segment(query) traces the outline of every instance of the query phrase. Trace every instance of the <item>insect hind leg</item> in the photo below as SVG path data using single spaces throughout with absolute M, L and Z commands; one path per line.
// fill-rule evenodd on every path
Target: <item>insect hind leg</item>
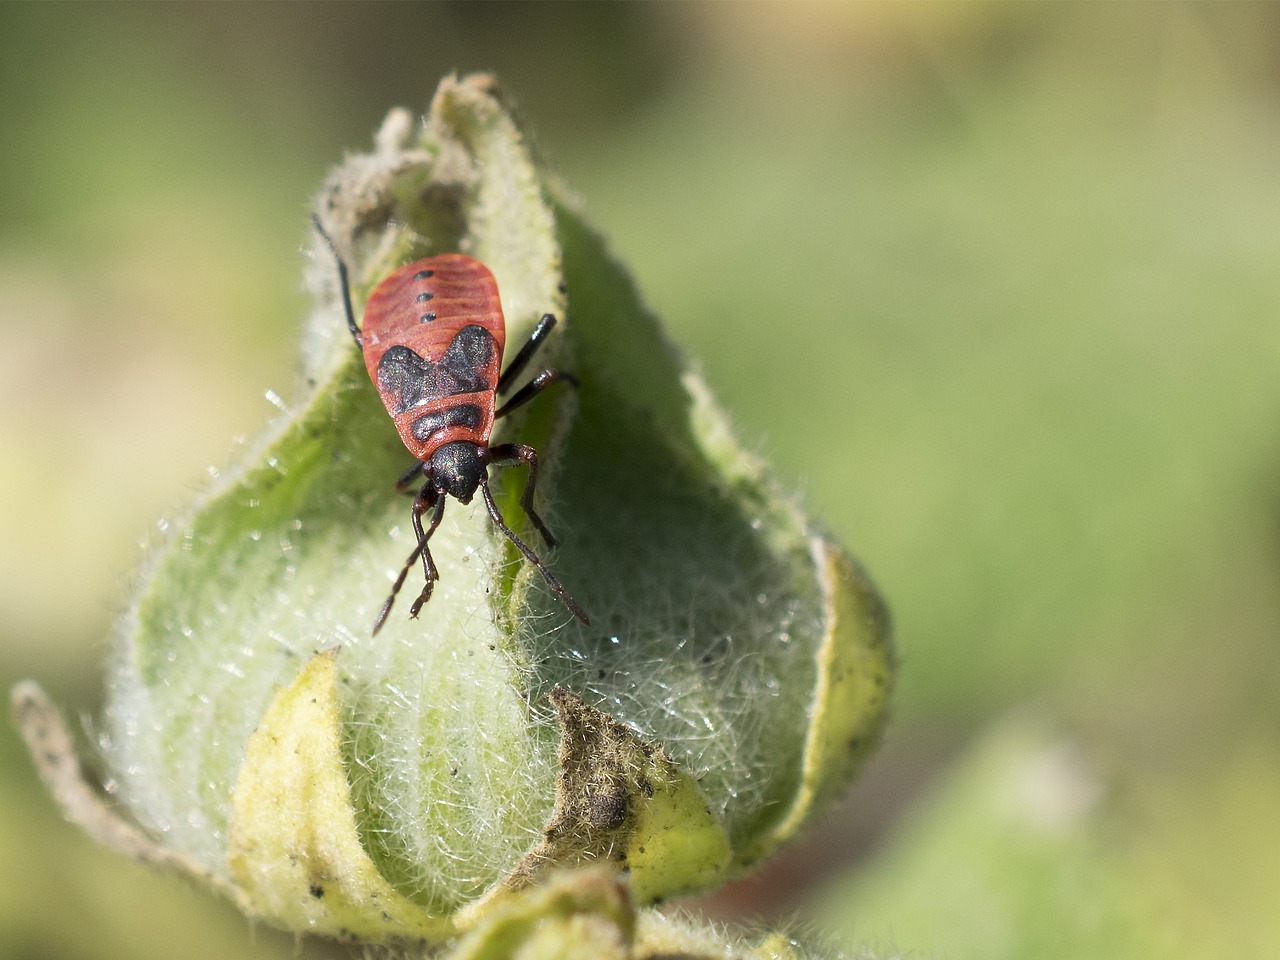
M 557 321 L 555 315 L 548 313 L 542 316 L 528 339 L 508 365 L 506 370 L 501 374 L 496 388 L 499 393 L 504 392 L 510 388 L 512 382 L 521 372 L 535 353 L 545 338 L 554 328 Z

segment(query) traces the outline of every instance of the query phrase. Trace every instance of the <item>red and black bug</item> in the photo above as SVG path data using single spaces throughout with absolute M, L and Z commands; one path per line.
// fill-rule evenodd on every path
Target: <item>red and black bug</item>
M 551 589 L 580 622 L 590 623 L 585 613 L 529 547 L 506 525 L 488 486 L 488 467 L 526 464 L 530 471 L 519 503 L 548 546 L 556 542 L 533 506 L 539 458 L 532 447 L 515 443 L 488 445 L 494 420 L 514 411 L 558 379 L 577 385 L 575 376 L 552 369 L 542 370 L 499 407 L 495 398 L 509 389 L 557 322 L 553 314 L 543 314 L 532 334 L 504 371 L 500 373 L 505 340 L 505 325 L 495 279 L 485 264 L 462 254 L 442 254 L 399 267 L 375 287 L 365 306 L 362 328 L 355 321 L 346 264 L 316 216 L 312 222 L 335 256 L 349 331 L 362 353 L 370 376 L 407 449 L 418 460 L 395 484 L 404 493 L 419 476 L 426 478 L 414 499 L 411 513 L 417 543 L 395 581 L 375 623 L 373 634 L 381 628 L 412 566 L 421 557 L 426 583 L 409 610 L 413 618 L 430 598 L 438 573 L 427 544 L 442 519 L 447 494 L 467 505 L 479 488 L 491 519 L 526 559 L 533 563 Z M 429 510 L 432 515 L 424 528 L 422 518 Z

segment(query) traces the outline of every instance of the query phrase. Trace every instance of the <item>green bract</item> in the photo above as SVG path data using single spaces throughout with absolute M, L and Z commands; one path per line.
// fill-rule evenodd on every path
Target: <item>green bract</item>
M 578 373 L 581 389 L 552 388 L 495 431 L 494 442 L 529 442 L 541 452 L 540 507 L 562 544 L 542 556 L 592 618 L 590 628 L 575 621 L 477 507 L 451 501 L 431 545 L 442 578 L 418 621 L 406 617 L 418 573 L 376 639 L 369 631 L 394 575 L 414 546 L 408 502 L 391 488 L 409 462 L 344 326 L 332 258 L 316 239 L 310 273 L 319 304 L 304 341 L 305 386 L 295 404 L 180 522 L 174 522 L 121 629 L 100 740 L 112 792 L 141 830 L 120 824 L 131 850 L 207 877 L 255 916 L 288 928 L 375 940 L 405 936 L 436 941 L 478 928 L 498 905 L 563 867 L 610 862 L 628 871 L 630 891 L 641 903 L 706 888 L 773 851 L 846 781 L 881 727 L 891 666 L 884 607 L 855 564 L 817 532 L 737 442 L 722 412 L 643 307 L 625 274 L 537 167 L 488 78 L 445 80 L 422 127 L 393 111 L 372 154 L 348 159 L 325 186 L 317 209 L 349 263 L 357 306 L 386 272 L 417 257 L 456 249 L 485 261 L 498 279 L 512 345 L 521 343 L 543 311 L 563 318 L 541 361 Z M 529 543 L 542 547 L 517 506 L 524 470 L 494 471 L 495 492 L 506 517 Z M 22 687 L 18 705 L 47 730 L 52 720 L 37 692 Z

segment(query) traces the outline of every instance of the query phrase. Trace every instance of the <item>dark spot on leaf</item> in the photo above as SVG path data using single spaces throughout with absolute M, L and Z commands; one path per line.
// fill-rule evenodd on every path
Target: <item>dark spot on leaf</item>
M 617 830 L 625 821 L 628 810 L 628 800 L 625 785 L 619 783 L 591 796 L 587 801 L 585 813 L 587 821 L 593 828 L 601 830 Z

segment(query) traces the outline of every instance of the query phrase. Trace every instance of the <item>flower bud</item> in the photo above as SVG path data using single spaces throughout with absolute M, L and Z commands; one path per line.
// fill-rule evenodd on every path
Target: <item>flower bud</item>
M 541 173 L 488 78 L 446 79 L 421 127 L 393 111 L 371 154 L 349 158 L 327 182 L 317 212 L 349 267 L 356 312 L 384 274 L 419 257 L 459 250 L 486 263 L 498 281 L 512 354 L 544 312 L 561 318 L 537 362 L 577 374 L 578 390 L 559 384 L 496 426 L 491 443 L 522 442 L 539 450 L 537 506 L 559 541 L 539 554 L 592 620 L 581 624 L 492 522 L 483 504 L 450 501 L 429 545 L 441 578 L 416 621 L 402 598 L 376 637 L 370 629 L 394 578 L 416 545 L 408 501 L 391 490 L 410 460 L 347 333 L 333 256 L 317 237 L 309 276 L 319 304 L 306 335 L 300 398 L 193 507 L 151 559 L 142 588 L 120 629 L 99 742 L 112 793 L 153 858 L 200 876 L 235 898 L 248 913 L 287 929 L 369 940 L 413 938 L 436 942 L 475 929 L 491 911 L 568 867 L 613 865 L 642 904 L 707 888 L 770 854 L 833 796 L 872 745 L 883 721 L 892 665 L 885 608 L 856 564 L 813 527 L 755 457 L 741 449 L 722 411 L 640 302 L 629 280 L 555 184 Z M 525 469 L 490 469 L 497 507 L 524 542 L 540 543 L 520 506 Z M 27 713 L 53 723 L 26 689 Z

